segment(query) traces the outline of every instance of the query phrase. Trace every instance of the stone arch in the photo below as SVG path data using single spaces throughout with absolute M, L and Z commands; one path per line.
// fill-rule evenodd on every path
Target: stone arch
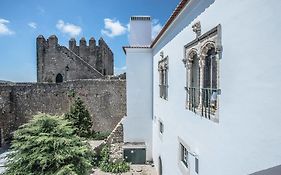
M 201 59 L 205 59 L 205 57 L 206 57 L 209 50 L 213 48 L 214 49 L 216 50 L 216 45 L 214 41 L 209 41 L 205 43 L 201 48 L 201 56 L 200 54 Z
M 189 107 L 193 109 L 194 109 L 197 107 L 198 107 L 200 101 L 199 97 L 200 81 L 200 73 L 199 58 L 198 54 L 197 49 L 192 48 L 188 53 L 187 55 L 188 63 L 188 70 L 187 74 L 188 80 L 187 78 L 188 86 L 188 97 Z
M 194 55 L 198 55 L 198 53 L 197 49 L 193 48 L 187 53 L 187 57 L 189 61 L 192 61 L 194 56 Z
M 209 41 L 203 45 L 201 53 L 201 59 L 203 63 L 202 65 L 203 73 L 203 88 L 217 88 L 217 64 L 216 53 L 216 49 L 215 42 L 213 42 Z
M 56 83 L 62 83 L 63 82 L 63 78 L 62 74 L 58 73 L 56 76 Z

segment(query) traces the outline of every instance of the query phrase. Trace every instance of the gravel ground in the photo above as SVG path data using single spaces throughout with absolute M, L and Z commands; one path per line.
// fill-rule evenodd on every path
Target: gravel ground
M 97 169 L 93 169 L 93 173 L 90 175 L 157 175 L 156 172 L 155 167 L 153 167 L 150 165 L 131 165 L 130 168 L 131 168 L 129 172 L 123 173 L 116 173 L 118 174 L 108 173 L 102 172 L 101 170 Z

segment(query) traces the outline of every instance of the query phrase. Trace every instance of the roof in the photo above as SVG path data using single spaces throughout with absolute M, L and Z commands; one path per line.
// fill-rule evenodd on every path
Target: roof
M 264 170 L 251 174 L 249 175 L 280 175 L 281 173 L 281 165 L 277 166 Z
M 153 41 L 151 45 L 149 46 L 123 46 L 123 50 L 126 55 L 126 50 L 124 49 L 129 48 L 152 48 L 157 42 L 169 27 L 177 17 L 180 13 L 190 0 L 181 0 L 180 2 L 175 9 L 170 17 L 167 21 L 164 26 Z
M 151 48 L 148 44 L 147 46 L 145 45 L 143 46 L 123 46 L 123 50 L 126 55 L 126 48 Z
M 178 4 L 176 8 L 173 12 L 169 19 L 167 21 L 162 29 L 156 37 L 152 43 L 150 47 L 152 48 L 157 42 L 165 32 L 172 23 L 180 13 L 186 5 L 190 0 L 181 0 L 179 4 Z

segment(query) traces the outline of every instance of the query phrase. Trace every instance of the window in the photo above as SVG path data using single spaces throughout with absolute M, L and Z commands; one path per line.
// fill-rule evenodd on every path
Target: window
M 159 122 L 159 131 L 162 135 L 164 131 L 164 126 L 162 122 L 160 120 Z
M 195 158 L 195 171 L 198 175 L 199 173 L 199 160 L 196 156 Z
M 159 86 L 160 98 L 166 99 L 167 101 L 168 93 L 168 57 L 165 57 L 165 59 L 161 53 L 162 57 L 162 58 L 158 63 L 159 79 Z
M 218 99 L 218 95 L 220 95 L 219 82 L 219 61 L 221 58 L 221 28 L 219 24 L 218 26 L 204 34 L 198 33 L 197 38 L 189 43 L 184 47 L 185 51 L 185 57 L 183 61 L 186 68 L 186 108 L 191 111 L 213 121 L 218 122 L 218 106 L 219 108 Z
M 182 144 L 180 144 L 181 148 L 181 160 L 184 165 L 188 168 L 189 164 L 188 166 L 188 151 L 186 147 Z

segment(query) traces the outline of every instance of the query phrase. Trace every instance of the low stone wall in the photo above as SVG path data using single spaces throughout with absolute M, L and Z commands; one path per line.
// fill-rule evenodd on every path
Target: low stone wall
M 54 83 L 26 83 L 4 84 L 0 84 L 0 126 L 2 134 L 1 140 L 9 138 L 10 133 L 20 126 L 21 124 L 25 123 L 35 114 L 39 112 L 43 113 L 56 114 L 60 115 L 68 111 L 74 100 L 73 95 L 78 96 L 84 101 L 91 115 L 93 123 L 93 129 L 97 131 L 112 131 L 117 124 L 126 113 L 126 84 L 125 80 L 100 79 L 92 80 L 80 80 L 70 81 L 58 84 Z

